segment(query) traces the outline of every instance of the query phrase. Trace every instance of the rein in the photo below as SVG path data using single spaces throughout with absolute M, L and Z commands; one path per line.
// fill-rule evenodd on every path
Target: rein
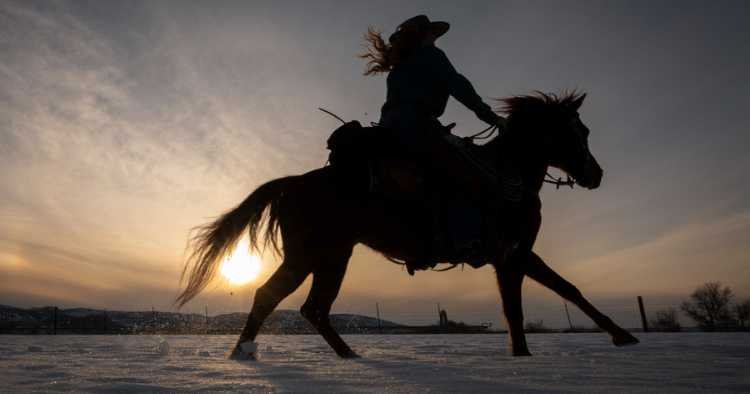
M 496 125 L 492 125 L 470 136 L 464 138 L 467 138 L 465 139 L 478 140 L 482 140 L 487 139 L 491 137 L 497 132 L 499 131 L 499 127 Z M 489 133 L 485 135 L 482 134 L 484 134 L 489 131 Z

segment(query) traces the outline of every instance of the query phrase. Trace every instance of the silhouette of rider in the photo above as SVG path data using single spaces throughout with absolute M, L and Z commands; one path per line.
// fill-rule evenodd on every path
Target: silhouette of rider
M 498 126 L 501 132 L 506 128 L 506 120 L 494 112 L 477 93 L 468 79 L 457 71 L 442 50 L 435 46 L 435 41 L 449 30 L 449 23 L 440 21 L 430 21 L 426 15 L 418 15 L 403 22 L 389 38 L 387 44 L 378 31 L 370 29 L 365 37 L 369 45 L 368 53 L 360 56 L 368 60 L 366 75 L 387 73 L 387 98 L 381 110 L 380 126 L 392 131 L 394 137 L 404 150 L 429 167 L 431 171 L 442 174 L 463 189 L 478 194 L 485 194 L 488 190 L 495 193 L 497 185 L 478 174 L 480 170 L 451 150 L 456 149 L 439 137 L 449 131 L 437 119 L 444 113 L 449 96 L 453 97 L 476 114 L 479 119 L 490 125 Z M 406 264 L 411 274 L 413 270 L 431 266 L 429 261 L 413 261 Z
M 389 45 L 372 45 L 373 49 L 381 47 L 380 56 L 370 57 L 374 52 L 364 56 L 371 58 L 367 75 L 388 71 L 386 101 L 381 110 L 380 126 L 399 130 L 399 135 L 406 141 L 419 145 L 424 142 L 422 133 L 436 130 L 435 126 L 440 126 L 438 119 L 444 113 L 449 96 L 452 96 L 476 114 L 479 119 L 491 125 L 505 128 L 505 119 L 495 114 L 476 92 L 471 83 L 455 69 L 443 51 L 434 45 L 436 40 L 449 30 L 449 23 L 439 21 L 431 22 L 426 15 L 418 15 L 403 22 L 389 38 Z M 372 43 L 374 32 L 370 31 L 367 39 Z

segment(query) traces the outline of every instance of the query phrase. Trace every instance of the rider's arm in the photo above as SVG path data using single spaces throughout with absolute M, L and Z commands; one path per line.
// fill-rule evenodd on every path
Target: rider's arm
M 445 83 L 451 96 L 455 98 L 464 105 L 475 113 L 479 119 L 491 125 L 498 124 L 498 115 L 494 113 L 489 105 L 487 105 L 477 93 L 468 79 L 458 72 L 451 63 L 443 51 L 434 46 L 434 51 L 433 55 L 435 58 L 433 63 L 440 79 Z

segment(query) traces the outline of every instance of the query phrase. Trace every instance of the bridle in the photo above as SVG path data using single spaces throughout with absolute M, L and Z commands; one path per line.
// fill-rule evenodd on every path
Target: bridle
M 558 190 L 562 186 L 569 186 L 572 190 L 575 184 L 575 180 L 567 174 L 564 181 L 561 177 L 554 178 L 549 172 L 547 172 L 543 181 L 545 183 L 554 184 Z

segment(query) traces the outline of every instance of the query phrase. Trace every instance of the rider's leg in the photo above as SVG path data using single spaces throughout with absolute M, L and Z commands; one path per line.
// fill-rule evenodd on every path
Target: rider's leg
M 513 250 L 518 242 L 520 232 L 521 204 L 522 190 L 521 177 L 513 161 L 507 160 L 501 167 L 497 176 L 489 172 L 469 157 L 467 152 L 462 152 L 461 148 L 451 143 L 444 138 L 433 138 L 427 146 L 424 161 L 435 178 L 445 181 L 449 185 L 462 192 L 482 208 L 485 213 L 489 218 L 484 225 L 489 239 L 499 239 L 498 246 L 488 245 L 501 261 Z
M 430 240 L 425 246 L 425 250 L 422 258 L 407 261 L 407 270 L 411 275 L 416 270 L 429 268 L 437 264 L 437 259 L 449 257 L 445 253 L 457 248 L 461 249 L 463 245 L 448 245 L 455 240 L 442 230 L 446 227 L 444 211 L 447 200 L 442 199 L 445 189 L 454 189 L 477 203 L 483 200 L 487 190 L 492 190 L 481 178 L 476 169 L 469 165 L 458 150 L 442 138 L 436 135 L 422 137 L 419 145 L 414 144 L 411 151 L 413 155 L 424 167 L 428 180 L 428 190 L 425 204 L 425 208 L 429 217 L 427 221 L 430 225 Z M 448 223 L 454 227 L 456 223 Z M 467 245 L 472 243 L 466 240 Z
M 424 164 L 433 192 L 448 188 L 452 188 L 478 206 L 492 218 L 486 225 L 489 239 L 500 239 L 499 247 L 489 246 L 493 251 L 502 255 L 510 253 L 518 241 L 520 210 L 519 206 L 521 189 L 520 176 L 510 162 L 503 166 L 505 170 L 501 177 L 488 171 L 452 140 L 447 138 L 457 138 L 433 134 L 424 136 L 418 141 L 412 141 L 413 138 L 406 138 L 407 151 L 420 163 Z M 438 254 L 448 248 L 443 244 L 449 237 L 442 233 L 444 226 L 439 221 L 441 205 L 437 197 L 429 196 L 426 204 L 433 217 L 432 226 L 433 242 L 426 246 L 424 258 L 407 262 L 407 269 L 411 275 L 415 269 L 425 269 L 434 264 Z M 472 241 L 465 241 L 466 246 L 474 245 Z M 458 249 L 462 249 L 462 245 L 457 245 Z

